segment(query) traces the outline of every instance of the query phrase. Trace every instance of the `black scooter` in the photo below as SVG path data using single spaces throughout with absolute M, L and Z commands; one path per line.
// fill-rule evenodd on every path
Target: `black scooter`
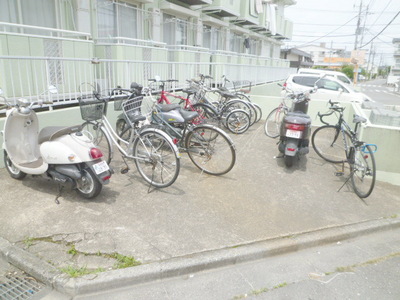
M 292 167 L 296 156 L 309 154 L 309 139 L 311 131 L 311 118 L 307 115 L 311 92 L 315 91 L 315 89 L 311 91 L 299 93 L 291 95 L 292 103 L 292 107 L 283 119 L 280 128 L 280 139 L 278 149 L 283 155 L 286 167 Z

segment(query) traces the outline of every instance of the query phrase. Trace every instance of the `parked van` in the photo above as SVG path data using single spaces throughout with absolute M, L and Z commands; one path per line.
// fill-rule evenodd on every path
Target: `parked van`
M 326 74 L 326 76 L 332 77 L 345 83 L 351 86 L 353 85 L 352 81 L 343 73 L 342 72 L 319 69 L 315 69 L 301 68 L 298 70 L 298 74 L 304 74 L 317 75 L 321 75 Z

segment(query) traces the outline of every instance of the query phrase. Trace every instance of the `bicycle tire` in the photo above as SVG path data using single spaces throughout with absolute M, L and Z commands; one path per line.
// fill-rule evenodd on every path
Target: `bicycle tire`
M 192 106 L 194 111 L 198 112 L 199 116 L 199 117 L 195 118 L 192 123 L 195 125 L 198 125 L 205 122 L 216 126 L 220 126 L 220 118 L 219 118 L 217 113 L 209 106 L 205 104 L 201 103 L 197 103 Z
M 245 112 L 249 114 L 251 122 L 250 121 L 250 126 L 252 126 L 255 122 L 257 118 L 256 111 L 254 107 L 252 107 L 250 103 L 244 100 L 238 99 L 234 99 L 230 100 L 222 107 L 223 115 L 225 118 L 229 113 L 231 111 L 236 109 L 240 109 L 245 111 Z
M 85 132 L 85 131 L 90 133 L 89 138 L 92 138 L 92 141 L 95 146 L 100 149 L 103 154 L 103 158 L 109 165 L 112 159 L 112 142 L 103 127 L 96 122 L 92 121 L 88 121 L 82 124 L 82 131 Z
M 280 134 L 280 129 L 281 123 L 286 113 L 285 109 L 281 107 L 277 107 L 270 112 L 266 119 L 264 127 L 265 134 L 269 137 L 273 138 L 277 138 Z
M 343 140 L 343 136 L 340 129 L 336 126 L 332 125 L 327 125 L 317 128 L 313 133 L 311 139 L 313 148 L 317 155 L 329 162 L 334 163 L 339 163 L 347 161 L 345 145 Z M 347 147 L 352 145 L 350 134 L 346 131 L 344 131 L 346 140 Z
M 241 93 L 236 93 L 236 96 L 240 99 L 249 103 L 255 113 L 255 120 L 253 124 L 258 122 L 261 120 L 262 116 L 262 111 L 260 106 L 255 103 L 251 101 L 250 97 L 245 94 Z
M 241 134 L 247 131 L 250 126 L 250 118 L 248 114 L 245 111 L 241 110 L 233 110 L 227 115 L 225 124 L 229 131 L 235 134 Z
M 196 167 L 197 167 L 204 172 L 211 175 L 222 175 L 228 173 L 234 167 L 236 160 L 236 150 L 232 141 L 226 133 L 219 128 L 209 125 L 198 125 L 186 135 L 185 144 L 189 157 Z
M 376 178 L 376 168 L 374 155 L 370 146 L 366 145 L 367 153 L 362 152 L 359 148 L 354 151 L 354 157 L 350 159 L 355 163 L 350 163 L 351 179 L 352 185 L 355 193 L 361 198 L 365 198 L 369 196 L 372 192 L 375 184 Z
M 257 116 L 256 123 L 260 121 L 262 117 L 262 111 L 261 107 L 257 104 L 256 103 L 252 103 L 252 104 L 255 108 L 257 112 Z
M 179 174 L 180 168 L 180 162 L 179 157 L 171 140 L 166 138 L 161 134 L 155 131 L 146 131 L 139 134 L 139 137 L 136 138 L 133 144 L 133 155 L 135 158 L 135 164 L 139 173 L 146 182 L 157 188 L 164 188 L 173 184 L 176 180 Z

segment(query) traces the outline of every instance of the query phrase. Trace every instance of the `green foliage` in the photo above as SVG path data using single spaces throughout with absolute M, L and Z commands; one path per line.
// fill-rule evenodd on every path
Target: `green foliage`
M 142 263 L 138 261 L 133 257 L 127 256 L 122 255 L 118 253 L 114 253 L 110 255 L 110 257 L 116 259 L 117 261 L 115 265 L 115 268 L 119 269 L 131 267 L 140 265 Z
M 73 278 L 79 277 L 90 274 L 94 274 L 106 271 L 102 268 L 98 268 L 94 270 L 91 270 L 86 267 L 78 267 L 72 266 L 68 266 L 66 267 L 60 268 L 60 270 L 68 275 Z
M 350 65 L 345 65 L 341 68 L 341 72 L 342 72 L 347 75 L 350 79 L 353 79 L 354 77 L 354 66 Z
M 71 245 L 71 247 L 67 252 L 67 253 L 73 255 L 71 256 L 76 256 L 74 255 L 78 254 L 78 252 L 75 247 L 75 245 Z

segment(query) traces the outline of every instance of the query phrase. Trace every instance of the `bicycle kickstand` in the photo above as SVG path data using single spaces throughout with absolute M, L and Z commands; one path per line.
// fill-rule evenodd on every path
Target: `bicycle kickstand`
M 340 171 L 334 173 L 336 177 L 337 176 L 343 176 L 344 174 L 344 161 L 342 161 L 342 167 Z
M 354 173 L 354 171 L 352 171 L 349 176 L 343 184 L 339 189 L 337 192 L 338 192 L 343 188 L 353 175 Z

